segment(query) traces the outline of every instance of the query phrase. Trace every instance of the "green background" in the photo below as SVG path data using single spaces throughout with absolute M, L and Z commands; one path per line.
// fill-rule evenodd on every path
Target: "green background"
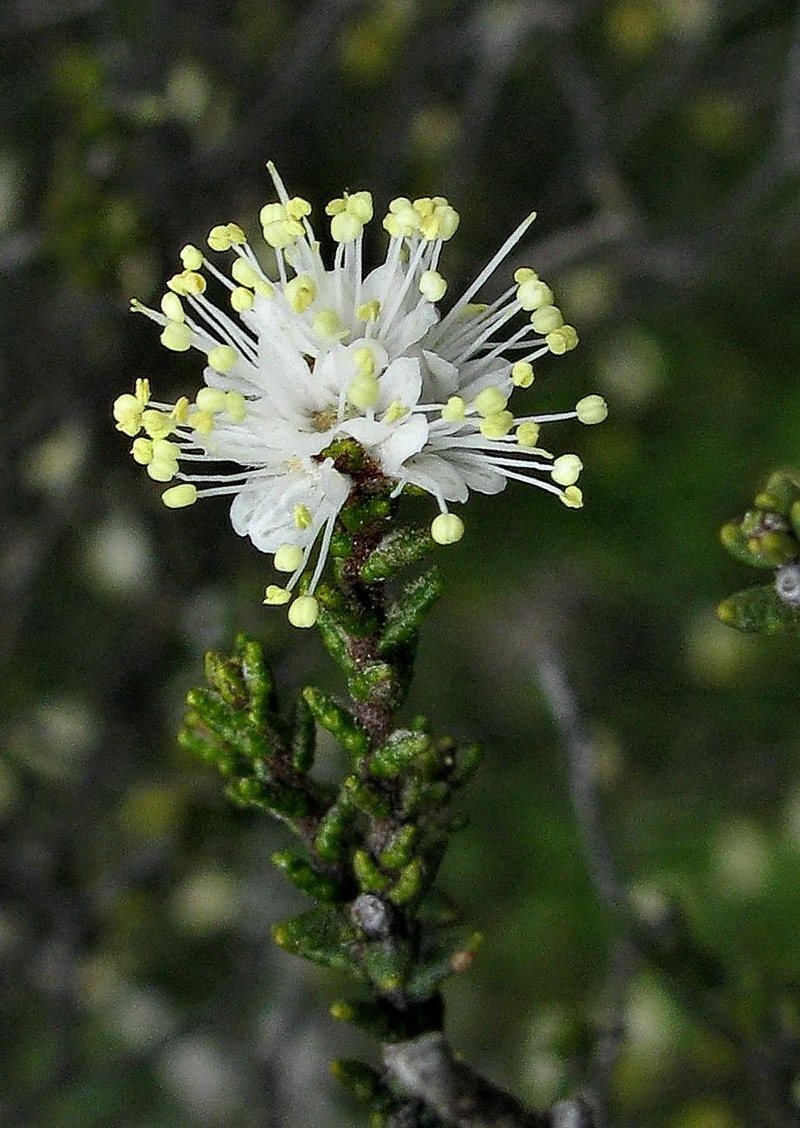
M 269 564 L 231 531 L 224 501 L 168 513 L 109 417 L 112 400 L 147 375 L 164 399 L 197 387 L 197 357 L 165 353 L 151 324 L 126 312 L 131 295 L 155 302 L 183 244 L 232 219 L 255 232 L 258 207 L 272 196 L 264 161 L 274 159 L 290 189 L 321 206 L 344 189 L 371 188 L 379 215 L 394 195 L 446 194 L 463 217 L 442 265 L 456 295 L 532 206 L 540 213 L 523 256 L 547 278 L 582 339 L 576 352 L 539 364 L 530 410 L 556 410 L 598 390 L 612 409 L 603 427 L 563 426 L 557 446 L 583 455 L 585 508 L 575 512 L 524 486 L 468 503 L 466 539 L 440 556 L 450 584 L 422 647 L 412 709 L 485 748 L 486 762 L 465 801 L 472 824 L 454 843 L 443 880 L 487 939 L 476 964 L 449 989 L 452 1040 L 471 1062 L 536 1105 L 567 1095 L 591 1077 L 597 1027 L 616 1015 L 626 1031 L 610 1081 L 611 1124 L 687 1128 L 780 1124 L 749 1079 L 741 1053 L 672 978 L 615 949 L 613 920 L 591 887 L 569 803 L 566 757 L 537 684 L 536 659 L 544 643 L 558 653 L 597 744 L 605 825 L 622 872 L 650 912 L 677 896 L 695 933 L 730 972 L 723 1013 L 752 1045 L 776 1017 L 797 1028 L 800 938 L 800 728 L 796 703 L 799 640 L 741 637 L 715 621 L 716 602 L 760 578 L 725 557 L 716 530 L 743 509 L 774 465 L 800 465 L 800 14 L 788 0 L 687 0 L 208 2 L 20 0 L 0 17 L 0 377 L 3 387 L 0 646 L 3 755 L 0 761 L 0 1116 L 3 1124 L 66 1128 L 308 1128 L 361 1122 L 326 1072 L 331 1056 L 372 1051 L 326 1014 L 338 986 L 271 946 L 268 926 L 303 904 L 267 861 L 285 841 L 279 829 L 225 804 L 215 778 L 176 750 L 173 736 L 205 646 L 226 647 L 241 628 L 262 639 L 287 690 L 309 681 L 336 687 L 317 639 L 259 605 Z M 377 222 L 370 254 L 383 249 Z

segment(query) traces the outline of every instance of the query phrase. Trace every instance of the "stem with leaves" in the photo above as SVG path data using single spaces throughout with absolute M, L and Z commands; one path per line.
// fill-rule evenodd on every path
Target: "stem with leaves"
M 275 686 L 258 643 L 240 635 L 233 655 L 206 654 L 207 687 L 191 690 L 180 743 L 220 769 L 230 798 L 241 806 L 258 807 L 286 824 L 296 844 L 273 855 L 272 862 L 315 903 L 311 909 L 272 927 L 274 940 L 284 950 L 350 975 L 359 992 L 332 1005 L 332 1016 L 368 1031 L 384 1045 L 384 1069 L 347 1059 L 333 1063 L 334 1074 L 367 1107 L 370 1126 L 433 1128 L 446 1124 L 519 1128 L 558 1123 L 562 1112 L 535 1115 L 453 1058 L 443 1034 L 442 981 L 470 965 L 482 937 L 458 925 L 456 907 L 435 883 L 451 834 L 464 824 L 450 801 L 478 767 L 479 750 L 432 734 L 423 718 L 397 728 L 395 715 L 409 692 L 420 626 L 442 591 L 441 573 L 434 566 L 403 581 L 398 577 L 437 548 L 427 530 L 396 527 L 386 483 L 366 467 L 332 544 L 333 579 L 317 590 L 319 630 L 326 649 L 344 675 L 350 699 L 348 705 L 312 686 L 302 689 L 289 716 L 279 708 Z M 347 765 L 338 786 L 320 782 L 312 775 L 318 730 L 330 732 L 345 753 Z M 574 1124 L 590 1123 L 576 1104 Z

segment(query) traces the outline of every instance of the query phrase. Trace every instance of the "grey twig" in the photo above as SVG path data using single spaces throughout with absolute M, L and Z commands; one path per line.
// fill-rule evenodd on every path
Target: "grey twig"
M 422 1101 L 447 1123 L 462 1128 L 594 1128 L 587 1107 L 580 1102 L 561 1102 L 547 1113 L 531 1112 L 504 1090 L 500 1089 L 455 1058 L 443 1033 L 432 1032 L 406 1042 L 384 1046 L 383 1052 L 384 1063 L 390 1075 L 405 1093 Z
M 561 666 L 552 652 L 542 647 L 537 662 L 539 681 L 553 716 L 561 731 L 568 757 L 570 794 L 593 883 L 604 902 L 617 911 L 627 905 L 627 893 L 617 871 L 601 820 L 596 783 L 595 748 L 582 725 L 575 702 Z

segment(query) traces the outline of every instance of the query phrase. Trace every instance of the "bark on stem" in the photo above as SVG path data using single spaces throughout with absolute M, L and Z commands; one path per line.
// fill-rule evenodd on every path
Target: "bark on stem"
M 439 1032 L 431 1032 L 406 1042 L 383 1046 L 383 1059 L 388 1072 L 405 1093 L 424 1102 L 444 1121 L 460 1128 L 592 1128 L 592 1121 L 585 1106 L 580 1102 L 561 1102 L 548 1113 L 536 1113 L 527 1109 L 511 1095 L 491 1083 L 455 1058 L 444 1035 Z

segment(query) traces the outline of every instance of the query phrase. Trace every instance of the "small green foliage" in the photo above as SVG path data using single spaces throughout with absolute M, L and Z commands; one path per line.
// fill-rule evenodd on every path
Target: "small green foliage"
M 307 687 L 303 692 L 303 697 L 318 723 L 333 735 L 340 744 L 351 756 L 356 761 L 369 751 L 370 743 L 368 734 L 351 712 L 335 702 L 332 697 L 312 687 Z
M 361 892 L 382 893 L 391 885 L 391 879 L 381 871 L 380 867 L 376 864 L 367 851 L 363 849 L 358 849 L 354 852 L 352 862 L 355 875 Z
M 306 773 L 311 770 L 314 762 L 316 741 L 316 726 L 314 714 L 301 694 L 297 699 L 291 742 L 291 759 L 293 767 L 299 772 Z
M 478 749 L 433 736 L 425 719 L 417 718 L 410 727 L 395 727 L 392 719 L 410 684 L 418 632 L 443 586 L 436 568 L 409 580 L 390 601 L 384 584 L 435 547 L 428 531 L 403 530 L 384 535 L 391 502 L 380 481 L 373 481 L 362 451 L 362 464 L 348 464 L 348 474 L 362 475 L 370 487 L 341 515 L 348 532 L 338 534 L 333 583 L 318 588 L 318 625 L 324 645 L 346 680 L 352 706 L 315 687 L 304 688 L 289 719 L 280 712 L 274 682 L 258 644 L 241 635 L 231 657 L 209 652 L 204 662 L 208 686 L 191 690 L 180 743 L 221 770 L 229 797 L 240 806 L 256 807 L 283 821 L 300 841 L 271 855 L 273 864 L 314 903 L 310 910 L 275 926 L 272 936 L 283 950 L 345 974 L 365 987 L 369 998 L 334 1005 L 333 1016 L 357 1025 L 384 1041 L 399 1040 L 442 1028 L 441 981 L 468 966 L 478 942 L 453 930 L 457 910 L 434 884 L 451 834 L 463 821 L 450 810 L 450 800 L 478 765 Z M 334 1073 L 350 1091 L 368 1104 L 370 1125 L 389 1125 L 412 1107 L 392 1094 L 377 1072 L 358 1062 L 335 1062 Z M 347 755 L 349 763 L 335 784 L 314 781 L 317 725 L 331 734 Z M 357 456 L 346 442 L 330 456 L 346 461 Z M 414 1123 L 435 1125 L 437 1120 L 413 1108 Z
M 302 957 L 316 964 L 341 970 L 358 979 L 364 978 L 359 956 L 358 934 L 355 928 L 347 921 L 341 908 L 329 906 L 318 906 L 311 910 L 274 926 L 272 930 L 273 939 L 282 950 Z
M 373 776 L 383 779 L 395 778 L 403 774 L 420 755 L 428 751 L 431 745 L 430 739 L 426 734 L 397 729 L 384 745 L 374 752 L 368 768 Z
M 432 606 L 443 593 L 443 578 L 439 568 L 433 568 L 411 581 L 406 585 L 388 609 L 385 626 L 380 640 L 380 653 L 390 655 L 401 647 L 414 644 L 421 626 Z
M 345 892 L 341 883 L 315 869 L 304 856 L 295 851 L 283 850 L 273 854 L 271 859 L 274 865 L 299 889 L 315 899 L 324 902 L 334 902 L 344 900 Z
M 419 839 L 419 829 L 413 824 L 409 823 L 401 826 L 393 833 L 388 843 L 381 852 L 379 856 L 379 861 L 382 867 L 388 870 L 397 870 L 407 865 L 413 857 L 413 851 Z
M 744 632 L 771 634 L 800 631 L 800 508 L 800 475 L 790 469 L 773 472 L 754 500 L 754 508 L 748 510 L 740 520 L 730 522 L 723 527 L 720 534 L 722 543 L 734 558 L 743 564 L 775 572 L 774 583 L 739 591 L 723 601 L 716 610 L 720 621 Z
M 345 860 L 349 844 L 350 833 L 355 821 L 357 810 L 350 795 L 343 790 L 319 822 L 313 845 L 315 851 L 324 861 L 337 862 Z
M 729 597 L 718 606 L 717 611 L 718 618 L 727 625 L 744 632 L 769 634 L 778 634 L 788 630 L 800 631 L 800 609 L 789 606 L 780 599 L 772 584 L 742 590 Z
M 375 583 L 384 581 L 393 577 L 406 567 L 417 562 L 437 547 L 430 534 L 429 530 L 403 528 L 394 530 L 385 536 L 378 546 L 369 556 L 362 566 L 360 575 L 365 583 Z

